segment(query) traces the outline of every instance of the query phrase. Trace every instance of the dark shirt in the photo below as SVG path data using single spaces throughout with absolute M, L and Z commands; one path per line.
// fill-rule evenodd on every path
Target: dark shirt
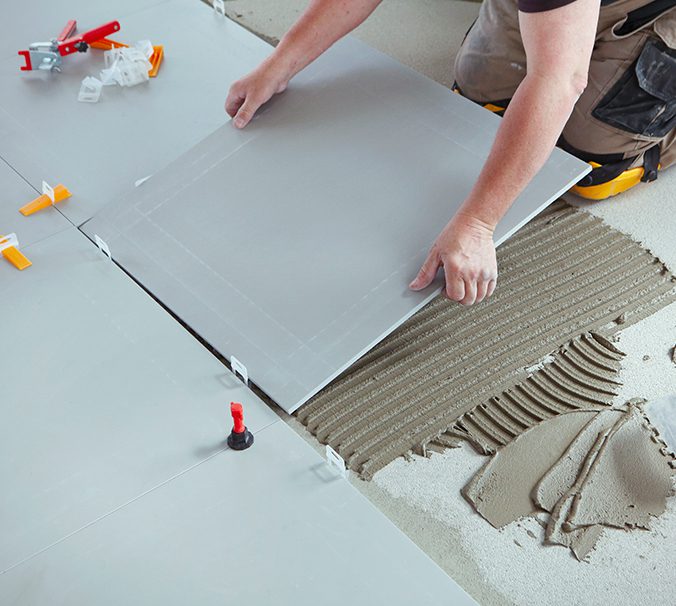
M 518 9 L 522 12 L 530 13 L 543 12 L 564 6 L 575 1 L 576 0 L 518 0 Z

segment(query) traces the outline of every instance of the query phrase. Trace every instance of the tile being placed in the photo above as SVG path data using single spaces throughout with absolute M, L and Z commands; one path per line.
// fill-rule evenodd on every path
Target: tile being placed
M 86 53 L 66 56 L 61 73 L 20 72 L 16 55 L 0 62 L 0 155 L 38 189 L 42 181 L 65 183 L 74 195 L 58 207 L 76 226 L 89 218 L 108 201 L 113 200 L 139 180 L 161 169 L 229 119 L 223 108 L 229 85 L 260 62 L 271 50 L 270 46 L 240 26 L 220 16 L 199 0 L 173 0 L 142 4 L 123 16 L 109 3 L 96 2 L 102 20 L 109 20 L 111 10 L 121 23 L 121 31 L 113 38 L 132 43 L 144 38 L 165 46 L 165 57 L 157 77 L 132 88 L 105 86 L 99 103 L 79 103 L 77 99 L 82 79 L 87 76 L 98 76 L 104 65 L 103 51 L 92 49 Z M 14 11 L 33 11 L 32 3 L 15 3 L 11 6 Z M 31 27 L 21 25 L 29 37 Z
M 32 187 L 5 162 L 0 159 L 0 235 L 5 235 L 9 233 L 16 233 L 22 248 L 72 226 L 53 206 L 27 217 L 23 216 L 18 209 L 38 196 L 41 192 Z
M 98 233 L 110 243 L 115 259 L 222 354 L 235 356 L 246 366 L 253 381 L 286 410 L 292 412 L 433 297 L 439 289 L 439 283 L 418 294 L 406 288 L 423 261 L 431 243 L 468 194 L 489 151 L 499 118 L 352 38 L 339 43 L 296 79 L 288 91 L 271 102 L 244 132 L 226 124 L 141 187 L 116 200 L 83 227 L 88 236 Z M 502 242 L 579 179 L 589 166 L 557 149 L 547 163 L 508 212 L 496 231 L 497 243 Z
M 0 282 L 4 290 L 0 312 L 3 342 L 0 387 L 0 572 L 222 450 L 231 426 L 229 403 L 234 400 L 244 403 L 248 428 L 255 432 L 279 419 L 214 357 L 74 227 L 24 249 L 34 265 L 21 273 L 7 263 L 0 263 Z
M 0 603 L 7 604 L 66 606 L 137 604 L 147 606 L 248 604 L 252 606 L 288 605 L 309 606 L 444 604 L 459 606 L 476 604 L 465 592 L 347 482 L 330 471 L 315 452 L 283 422 L 260 431 L 252 448 L 243 452 L 225 452 L 0 576 Z

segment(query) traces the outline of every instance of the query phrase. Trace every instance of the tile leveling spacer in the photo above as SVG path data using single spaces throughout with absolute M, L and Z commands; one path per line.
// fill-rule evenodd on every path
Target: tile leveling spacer
M 92 44 L 120 30 L 120 25 L 118 21 L 112 21 L 81 34 L 75 35 L 77 24 L 75 20 L 70 19 L 58 37 L 47 42 L 37 42 L 30 45 L 28 50 L 22 50 L 17 53 L 25 58 L 25 65 L 21 66 L 21 71 L 43 70 L 50 71 L 60 71 L 63 57 L 78 52 L 86 52 Z
M 253 445 L 254 439 L 254 435 L 245 427 L 243 416 L 243 407 L 241 403 L 231 402 L 231 412 L 234 422 L 234 426 L 230 434 L 227 439 L 228 446 L 234 450 L 244 450 Z
M 149 60 L 152 66 L 148 73 L 149 77 L 153 78 L 157 76 L 159 69 L 164 57 L 164 45 L 153 45 L 153 53 Z M 90 43 L 91 48 L 107 51 L 116 48 L 127 48 L 130 46 L 125 43 L 106 38 Z
M 43 184 L 43 194 L 42 194 L 30 202 L 19 209 L 19 212 L 25 216 L 29 216 L 41 210 L 56 204 L 72 196 L 72 194 L 66 187 L 61 184 L 57 185 L 52 189 L 47 184 Z
M 19 243 L 16 234 L 12 233 L 5 236 L 0 235 L 0 253 L 19 270 L 23 270 L 32 265 L 32 264 L 19 250 Z

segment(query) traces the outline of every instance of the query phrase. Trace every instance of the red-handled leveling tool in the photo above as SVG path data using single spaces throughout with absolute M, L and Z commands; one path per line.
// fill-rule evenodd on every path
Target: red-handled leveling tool
M 18 54 L 25 58 L 25 65 L 20 67 L 22 71 L 41 70 L 60 71 L 62 57 L 78 52 L 86 52 L 92 43 L 99 41 L 120 30 L 120 25 L 118 21 L 112 21 L 81 34 L 75 35 L 77 24 L 75 20 L 70 20 L 58 37 L 47 42 L 39 42 L 31 44 L 28 50 L 18 51 Z
M 230 434 L 227 439 L 227 443 L 229 447 L 235 450 L 244 450 L 252 446 L 254 439 L 253 435 L 246 427 L 244 423 L 243 412 L 243 407 L 241 403 L 233 402 L 231 404 L 231 412 L 234 422 L 234 426 Z

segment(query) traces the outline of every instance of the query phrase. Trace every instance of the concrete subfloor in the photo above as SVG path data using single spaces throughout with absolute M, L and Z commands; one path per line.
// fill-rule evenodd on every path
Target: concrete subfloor
M 396 460 L 367 483 L 352 477 L 352 482 L 458 582 L 482 604 L 539 604 L 543 605 L 664 603 L 676 594 L 676 570 L 673 565 L 673 538 L 676 534 L 676 497 L 670 500 L 666 514 L 656 520 L 651 531 L 607 531 L 586 563 L 577 562 L 566 548 L 542 546 L 543 530 L 535 519 L 522 520 L 497 531 L 475 513 L 460 495 L 460 490 L 486 459 L 466 446 L 424 459 L 414 455 L 410 461 Z M 478 4 L 454 0 L 386 0 L 368 21 L 354 33 L 364 41 L 445 85 L 451 84 L 453 57 L 465 33 L 478 13 Z M 638 240 L 676 272 L 676 234 L 672 217 L 676 216 L 676 168 L 662 174 L 656 183 L 640 186 L 618 198 L 591 204 L 571 196 L 569 201 L 604 219 L 608 224 Z M 676 394 L 676 367 L 670 353 L 676 342 L 676 304 L 671 305 L 619 334 L 619 346 L 627 354 L 622 371 L 623 388 L 616 400 L 619 404 L 634 396 L 655 400 Z M 304 8 L 306 0 L 228 0 L 225 7 L 229 16 L 268 40 L 276 41 Z M 287 421 L 316 448 L 321 448 L 299 423 L 287 417 Z

